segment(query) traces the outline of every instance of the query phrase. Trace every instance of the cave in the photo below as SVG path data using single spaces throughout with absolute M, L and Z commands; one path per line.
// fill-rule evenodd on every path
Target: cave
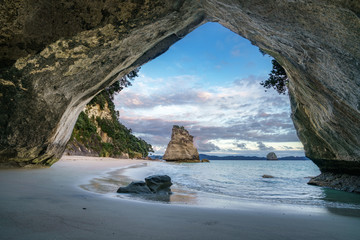
M 360 44 L 360 4 L 356 1 L 345 0 L 339 1 L 266 1 L 262 0 L 250 1 L 245 0 L 237 1 L 226 0 L 208 1 L 185 0 L 169 1 L 129 1 L 109 0 L 92 2 L 59 0 L 50 4 L 46 1 L 25 0 L 21 1 L 5 1 L 0 8 L 1 15 L 0 46 L 1 57 L 0 74 L 0 165 L 22 167 L 49 166 L 59 160 L 69 139 L 78 115 L 84 107 L 98 92 L 135 68 L 140 66 L 162 54 L 174 43 L 199 26 L 207 22 L 216 22 L 245 38 L 276 59 L 285 68 L 290 80 L 289 90 L 292 112 L 292 119 L 307 156 L 325 173 L 351 175 L 360 175 Z

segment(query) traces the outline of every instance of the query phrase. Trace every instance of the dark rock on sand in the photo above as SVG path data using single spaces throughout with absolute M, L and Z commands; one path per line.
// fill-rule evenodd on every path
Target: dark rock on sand
M 161 194 L 166 193 L 166 194 L 171 193 L 171 191 L 170 187 L 172 184 L 171 179 L 169 176 L 165 175 L 155 175 L 145 178 L 145 180 L 146 184 L 153 193 Z
M 309 185 L 313 185 L 332 188 L 338 190 L 339 190 L 356 193 L 360 193 L 360 178 L 357 176 L 355 176 L 347 174 L 341 174 L 337 173 L 325 172 L 316 177 L 313 177 L 308 183 Z
M 136 182 L 131 182 L 128 186 L 124 187 L 120 187 L 117 191 L 117 193 L 128 193 L 145 194 L 152 194 L 152 192 L 149 188 L 144 181 L 138 181 Z
M 156 194 L 167 195 L 171 194 L 171 190 L 170 187 L 172 184 L 171 179 L 169 176 L 165 175 L 154 175 L 146 178 L 145 177 L 145 182 L 143 181 L 131 182 L 128 186 L 124 187 L 120 187 L 117 191 L 117 193 L 126 193 L 145 194 Z

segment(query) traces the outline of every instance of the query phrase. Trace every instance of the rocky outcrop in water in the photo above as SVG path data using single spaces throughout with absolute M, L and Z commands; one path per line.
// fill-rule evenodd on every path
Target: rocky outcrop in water
M 167 161 L 171 161 L 194 162 L 200 162 L 199 155 L 199 154 L 193 143 L 193 136 L 191 136 L 187 130 L 182 127 L 177 126 L 173 126 L 172 131 L 171 139 L 163 156 L 163 159 Z
M 278 160 L 277 155 L 273 152 L 269 152 L 271 153 L 268 153 L 266 157 L 268 161 L 269 160 Z
M 275 2 L 263 0 L 249 1 L 212 0 L 206 1 L 187 0 L 121 1 L 114 0 L 98 1 L 50 1 L 21 0 L 17 1 L 3 1 L 0 7 L 0 159 L 2 165 L 6 164 L 19 166 L 34 165 L 51 165 L 59 159 L 65 148 L 78 115 L 93 96 L 128 72 L 158 56 L 196 27 L 208 21 L 216 21 L 247 39 L 275 58 L 285 69 L 290 79 L 289 92 L 294 124 L 307 156 L 319 166 L 322 172 L 337 172 L 360 176 L 360 44 L 360 7 L 357 1 L 294 1 L 280 0 Z
M 274 178 L 274 176 L 266 174 L 262 175 L 262 178 Z
M 357 176 L 346 174 L 327 172 L 323 173 L 322 173 L 318 176 L 311 179 L 308 183 L 309 185 L 313 185 L 332 188 L 335 189 L 350 192 L 356 193 L 360 193 L 360 178 Z

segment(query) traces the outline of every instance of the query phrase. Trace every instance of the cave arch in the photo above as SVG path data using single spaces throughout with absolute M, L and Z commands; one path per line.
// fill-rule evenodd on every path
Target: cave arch
M 215 21 L 244 37 L 277 59 L 287 71 L 291 80 L 290 89 L 292 116 L 298 135 L 305 147 L 306 155 L 314 161 L 323 172 L 334 172 L 360 175 L 360 45 L 360 5 L 353 1 L 278 1 L 274 2 L 261 0 L 251 1 L 212 0 L 208 1 L 185 0 L 171 1 L 141 1 L 137 2 L 111 0 L 88 3 L 81 1 L 60 1 L 50 4 L 45 1 L 7 1 L 0 7 L 1 35 L 0 110 L 0 162 L 4 165 L 24 166 L 51 165 L 59 159 L 69 138 L 78 115 L 88 101 L 102 89 L 133 69 L 158 56 L 196 27 L 208 21 Z

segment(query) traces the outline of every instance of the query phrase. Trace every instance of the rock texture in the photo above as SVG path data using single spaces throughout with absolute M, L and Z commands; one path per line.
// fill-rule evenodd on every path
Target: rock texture
M 193 136 L 191 136 L 187 130 L 182 127 L 177 126 L 173 126 L 172 131 L 171 139 L 163 156 L 163 159 L 167 161 L 171 161 L 194 162 L 200 162 L 199 156 L 198 152 L 193 143 Z
M 169 176 L 165 175 L 155 175 L 145 178 L 145 180 L 146 184 L 153 193 L 162 194 L 171 194 L 171 190 L 170 187 L 172 184 L 171 179 Z
M 261 178 L 274 178 L 274 176 L 265 174 L 261 176 L 263 177 Z
M 271 153 L 268 153 L 266 157 L 268 161 L 269 160 L 278 160 L 278 159 L 275 153 L 273 152 L 269 152 Z
M 30 165 L 51 165 L 60 158 L 70 137 L 74 125 L 79 114 L 94 95 L 133 69 L 154 58 L 165 51 L 173 44 L 205 20 L 205 14 L 196 1 L 128 1 L 110 0 L 102 1 L 62 0 L 50 2 L 30 0 L 6 1 L 0 5 L 0 60 L 1 64 L 0 75 L 0 160 L 2 164 L 23 166 Z
M 144 181 L 138 181 L 136 182 L 131 182 L 128 186 L 124 187 L 120 187 L 117 191 L 117 193 L 127 193 L 144 194 L 152 194 L 151 190 L 149 188 Z
M 357 176 L 346 174 L 333 173 L 329 172 L 325 172 L 316 177 L 312 178 L 308 183 L 309 185 L 313 185 L 325 187 L 329 187 L 335 189 L 350 192 L 356 193 L 360 193 L 360 178 Z
M 108 92 L 104 91 L 92 99 L 92 100 L 81 113 L 78 118 L 72 133 L 70 140 L 67 145 L 64 154 L 71 155 L 93 156 L 102 157 L 125 158 L 141 158 L 147 156 L 149 151 L 152 151 L 152 146 L 143 140 L 138 138 L 131 133 L 132 132 L 119 122 L 119 116 L 111 97 Z
M 155 175 L 145 178 L 145 182 L 143 181 L 131 182 L 128 186 L 124 187 L 120 187 L 117 191 L 117 193 L 125 193 L 146 194 L 151 194 L 168 195 L 172 194 L 170 187 L 172 184 L 171 179 L 169 176 L 165 175 Z
M 247 39 L 274 57 L 285 68 L 290 79 L 289 87 L 293 120 L 299 137 L 304 145 L 306 156 L 312 159 L 323 172 L 338 172 L 360 176 L 360 19 L 360 1 L 339 0 L 297 1 L 279 0 L 275 2 L 263 0 L 210 0 L 206 1 L 188 0 L 121 1 L 117 0 L 91 1 L 74 0 L 68 1 L 4 0 L 0 7 L 0 163 L 19 166 L 34 165 L 51 165 L 59 159 L 69 138 L 78 114 L 95 94 L 121 76 L 161 54 L 190 31 L 206 21 L 216 21 Z

